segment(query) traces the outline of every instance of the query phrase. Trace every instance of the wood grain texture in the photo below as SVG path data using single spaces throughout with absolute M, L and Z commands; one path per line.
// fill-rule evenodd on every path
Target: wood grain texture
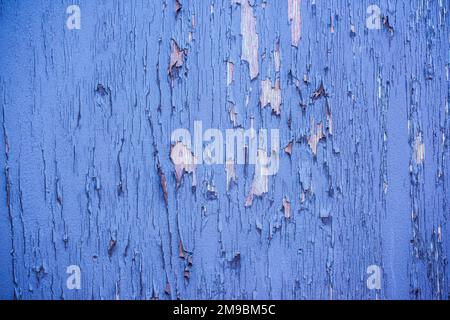
M 66 29 L 68 1 L 0 0 L 0 159 L 3 173 L 0 179 L 0 298 L 43 299 L 449 299 L 450 214 L 449 25 L 450 0 L 335 0 L 331 1 L 299 0 L 164 0 L 78 0 L 81 11 L 81 30 Z M 194 173 L 184 173 L 178 187 L 171 155 L 171 132 L 182 127 L 194 133 L 194 121 L 202 121 L 203 129 L 259 128 L 280 130 L 280 168 L 276 175 L 268 177 L 267 191 L 245 206 L 254 178 L 254 165 L 198 165 Z M 380 6 L 383 16 L 381 30 L 366 29 L 367 7 L 373 4 Z M 382 289 L 370 290 L 366 287 L 367 266 L 378 265 L 382 270 Z M 80 291 L 66 288 L 66 267 L 77 264 L 82 271 Z

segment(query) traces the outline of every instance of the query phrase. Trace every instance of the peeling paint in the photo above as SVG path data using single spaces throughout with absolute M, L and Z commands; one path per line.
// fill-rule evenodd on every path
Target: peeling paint
M 425 147 L 422 141 L 422 136 L 420 135 L 418 135 L 415 140 L 415 148 L 414 146 L 415 154 L 415 158 L 416 164 L 420 164 L 424 161 L 425 153 Z
M 264 194 L 268 192 L 268 175 L 264 174 L 264 167 L 260 164 L 268 162 L 267 151 L 262 149 L 258 149 L 257 160 L 253 180 L 250 191 L 246 199 L 245 204 L 246 207 L 250 207 L 253 203 L 255 195 L 256 196 L 260 197 Z
M 291 204 L 289 200 L 285 199 L 283 199 L 283 209 L 285 218 L 288 219 L 291 217 Z
M 280 111 L 281 101 L 281 94 L 280 81 L 281 80 L 277 79 L 273 88 L 270 79 L 266 79 L 261 82 L 261 88 L 260 103 L 262 108 L 270 104 L 272 108 L 273 113 L 280 116 L 281 109 Z
M 177 187 L 180 187 L 182 177 L 184 173 L 188 173 L 193 175 L 192 184 L 193 187 L 196 186 L 196 175 L 195 173 L 196 167 L 194 155 L 190 149 L 185 145 L 181 142 L 177 142 L 175 145 L 171 146 L 170 158 L 175 166 L 175 172 Z
M 289 142 L 287 146 L 284 149 L 284 150 L 290 157 L 292 154 L 293 142 L 291 142 L 293 141 Z
M 312 122 L 310 136 L 308 139 L 308 143 L 313 154 L 315 157 L 317 154 L 317 149 L 319 141 L 323 138 L 324 138 L 323 129 L 323 124 L 318 122 L 317 126 L 314 122 L 314 119 L 312 119 L 311 124 Z
M 295 47 L 298 47 L 300 39 L 301 39 L 301 0 L 288 0 L 288 14 L 289 20 L 291 27 L 291 45 Z
M 227 190 L 229 190 L 232 181 L 236 182 L 237 177 L 234 165 L 234 161 L 232 159 L 228 159 L 226 163 L 226 172 L 227 176 L 226 180 L 227 186 Z
M 168 72 L 171 77 L 174 77 L 174 70 L 183 66 L 184 60 L 184 51 L 180 49 L 180 48 L 175 40 L 171 40 L 171 50 L 170 61 L 168 69 Z
M 381 1 L 381 30 L 366 27 L 368 3 L 361 1 L 256 1 L 252 0 L 202 1 L 183 0 L 149 1 L 80 1 L 82 29 L 69 30 L 64 23 L 65 5 L 56 1 L 30 3 L 26 1 L 0 1 L 0 159 L 2 170 L 0 178 L 0 299 L 229 299 L 448 299 L 450 242 L 449 219 L 450 162 L 449 73 L 448 35 L 450 31 L 448 1 Z M 205 130 L 279 130 L 279 148 L 268 142 L 253 149 L 261 164 L 248 165 L 253 138 L 245 140 L 239 150 L 246 163 L 240 165 L 225 155 L 221 164 L 196 164 L 196 156 L 211 160 L 210 141 L 194 129 L 200 120 Z M 67 266 L 80 266 L 82 282 L 81 290 L 67 288 Z M 368 289 L 368 266 L 380 267 L 381 289 Z M 183 140 L 172 140 L 171 133 L 181 128 L 193 134 L 193 145 Z M 264 161 L 276 158 L 277 174 L 266 175 Z
M 230 62 L 227 62 L 227 86 L 230 86 L 232 84 L 234 77 L 234 63 Z
M 241 59 L 245 61 L 249 64 L 250 79 L 253 80 L 258 76 L 259 72 L 259 56 L 258 58 L 259 39 L 258 34 L 256 30 L 256 18 L 253 14 L 253 7 L 250 5 L 249 0 L 233 0 L 237 3 L 241 5 L 241 26 L 242 46 L 242 50 Z

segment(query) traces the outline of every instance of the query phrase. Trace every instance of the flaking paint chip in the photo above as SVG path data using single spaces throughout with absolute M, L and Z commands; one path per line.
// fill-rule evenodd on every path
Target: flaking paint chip
M 231 182 L 236 182 L 237 178 L 235 169 L 234 165 L 234 161 L 232 159 L 228 159 L 226 162 L 226 167 L 225 167 L 227 178 L 227 191 L 228 191 L 231 185 Z
M 196 173 L 195 175 L 196 165 L 195 158 L 191 150 L 185 145 L 181 142 L 177 142 L 176 144 L 171 146 L 170 157 L 175 166 L 175 175 L 176 179 L 177 187 L 179 187 L 182 177 L 184 173 L 192 173 L 193 177 L 192 186 L 195 187 L 196 185 Z
M 272 108 L 273 113 L 280 116 L 281 106 L 281 94 L 280 81 L 281 80 L 277 79 L 273 88 L 270 79 L 264 79 L 261 84 L 261 90 L 260 103 L 262 108 L 270 104 Z
M 253 8 L 250 4 L 248 0 L 234 0 L 234 3 L 241 4 L 241 24 L 242 46 L 242 50 L 241 59 L 249 64 L 250 76 L 251 80 L 255 79 L 259 73 L 259 60 L 258 56 L 259 40 L 258 34 L 256 31 L 256 18 L 253 14 Z
M 314 123 L 314 118 L 312 121 L 311 135 L 308 139 L 308 143 L 314 156 L 318 155 L 317 154 L 317 147 L 320 140 L 324 137 L 323 130 L 323 126 L 322 122 L 316 125 Z
M 287 146 L 284 149 L 284 150 L 290 157 L 292 154 L 293 142 L 291 142 L 293 141 L 289 142 Z
M 318 87 L 311 97 L 312 100 L 315 101 L 322 97 L 327 97 L 327 94 L 324 87 L 323 83 L 322 81 L 319 87 Z
M 183 49 L 182 51 L 176 41 L 172 39 L 171 44 L 171 50 L 170 61 L 168 71 L 169 74 L 172 78 L 175 74 L 173 73 L 174 69 L 182 67 L 184 63 L 184 57 L 185 53 Z
M 414 147 L 415 155 L 415 160 L 416 164 L 420 164 L 423 163 L 425 155 L 425 147 L 423 142 L 422 141 L 422 135 L 420 134 L 416 136 L 415 141 Z
M 299 44 L 299 42 L 301 38 L 301 0 L 288 0 L 288 15 L 289 21 L 291 28 L 291 45 L 297 48 Z
M 182 7 L 182 5 L 180 1 L 181 0 L 175 0 L 175 11 L 177 15 L 180 11 Z
M 283 200 L 283 208 L 284 214 L 286 219 L 289 219 L 291 216 L 291 205 L 290 201 L 285 198 Z
M 227 63 L 227 86 L 230 86 L 232 84 L 234 77 L 234 63 L 233 63 L 229 61 Z
M 253 204 L 254 196 L 261 196 L 268 192 L 268 175 L 264 174 L 264 167 L 260 164 L 268 163 L 267 151 L 262 149 L 258 150 L 257 158 L 253 180 L 250 191 L 246 199 L 245 204 L 246 207 L 249 207 Z
M 180 239 L 179 244 L 179 257 L 183 259 L 185 258 L 185 253 L 182 241 Z

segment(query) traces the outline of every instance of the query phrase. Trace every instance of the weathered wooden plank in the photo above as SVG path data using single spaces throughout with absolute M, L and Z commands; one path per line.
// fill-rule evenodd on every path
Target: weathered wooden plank
M 449 219 L 449 40 L 449 0 L 377 1 L 381 14 L 379 28 L 369 20 L 371 1 L 257 0 L 79 1 L 81 28 L 69 29 L 66 24 L 68 1 L 0 1 L 0 118 L 1 122 L 0 159 L 4 173 L 0 181 L 0 228 L 2 244 L 0 252 L 0 298 L 91 299 L 309 299 L 449 299 Z M 266 177 L 255 164 L 237 164 L 239 148 L 233 162 L 224 151 L 217 164 L 210 164 L 218 154 L 207 152 L 215 142 L 227 148 L 227 130 L 268 129 L 267 152 L 274 148 L 270 129 L 278 129 L 280 148 L 271 159 L 279 158 L 278 170 Z M 76 265 L 81 270 L 81 289 L 67 286 L 67 267 Z M 187 129 L 193 139 L 190 147 L 170 140 L 177 129 Z M 381 269 L 381 289 L 377 287 L 368 271 Z M 189 165 L 176 166 L 173 159 L 180 159 L 180 152 Z M 223 140 L 209 139 L 220 132 Z

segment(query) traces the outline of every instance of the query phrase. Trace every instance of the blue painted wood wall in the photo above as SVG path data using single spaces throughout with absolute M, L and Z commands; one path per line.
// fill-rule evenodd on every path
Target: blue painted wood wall
M 2 174 L 0 180 L 0 299 L 341 299 L 449 299 L 450 223 L 449 0 L 215 0 L 101 0 L 91 1 L 0 0 L 0 158 Z M 228 185 L 225 165 L 198 165 L 194 173 L 184 173 L 177 188 L 174 164 L 170 158 L 172 132 L 179 127 L 194 132 L 194 121 L 202 121 L 203 129 L 279 129 L 280 134 L 279 171 L 268 179 L 268 191 L 248 204 L 255 168 L 250 165 L 235 165 L 236 179 Z M 73 291 L 66 286 L 69 265 L 80 266 L 82 288 Z M 81 29 L 68 29 L 66 8 L 73 3 L 80 7 Z M 371 290 L 367 285 L 367 267 L 375 265 L 381 269 L 381 289 Z M 368 6 L 377 5 L 381 10 L 381 29 L 367 28 Z M 275 97 L 264 107 L 264 84 L 270 84 L 270 93 L 282 95 L 278 113 Z

